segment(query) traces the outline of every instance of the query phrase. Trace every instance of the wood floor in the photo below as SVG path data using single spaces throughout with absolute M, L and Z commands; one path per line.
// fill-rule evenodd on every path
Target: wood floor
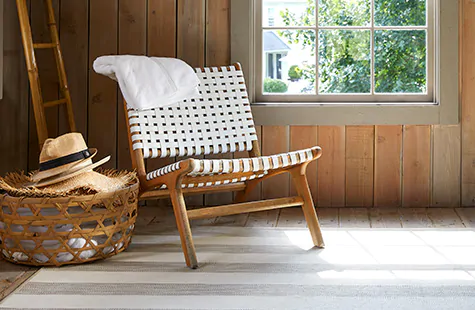
M 385 209 L 377 208 L 318 208 L 317 212 L 322 227 L 361 228 L 457 228 L 470 227 L 475 228 L 475 208 L 401 208 L 397 209 L 389 208 Z M 305 227 L 306 223 L 301 208 L 287 208 L 283 209 L 260 212 L 192 221 L 192 226 L 206 225 L 211 226 L 272 227 Z M 144 231 L 149 231 L 159 227 L 172 229 L 175 225 L 172 208 L 144 207 L 141 211 L 136 228 L 137 233 Z
M 318 208 L 317 210 L 322 228 L 398 228 L 434 228 L 438 229 L 457 228 L 475 228 L 475 208 L 413 208 L 387 209 L 375 208 L 371 209 L 365 208 Z M 191 226 L 230 226 L 253 227 L 281 227 L 298 228 L 307 227 L 301 208 L 286 208 L 288 209 L 275 210 L 193 221 Z M 162 207 L 148 206 L 140 208 L 136 226 L 136 234 L 149 233 L 159 230 L 175 230 L 175 221 L 171 207 Z M 0 300 L 9 294 L 17 287 L 32 275 L 38 269 L 19 266 L 0 260 Z

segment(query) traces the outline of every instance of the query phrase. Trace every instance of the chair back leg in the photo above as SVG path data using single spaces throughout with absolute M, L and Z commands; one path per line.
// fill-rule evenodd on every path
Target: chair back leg
M 180 185 L 180 187 L 170 187 L 170 195 L 176 220 L 178 230 L 180 235 L 181 243 L 186 263 L 189 268 L 195 269 L 198 267 L 198 263 L 195 249 L 192 237 L 191 230 L 187 213 L 186 206 L 184 199 L 182 190 Z
M 320 226 L 311 194 L 306 175 L 306 165 L 301 165 L 303 166 L 298 166 L 292 169 L 290 173 L 298 194 L 304 201 L 302 207 L 304 214 L 313 242 L 315 246 L 323 248 L 325 246 L 322 235 Z
M 246 183 L 246 187 L 244 190 L 237 192 L 234 201 L 236 203 L 242 203 L 246 201 L 251 193 L 261 181 L 262 180 L 256 179 L 245 182 Z

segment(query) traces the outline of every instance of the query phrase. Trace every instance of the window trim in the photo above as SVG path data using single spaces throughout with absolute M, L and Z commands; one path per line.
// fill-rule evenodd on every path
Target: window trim
M 391 124 L 458 124 L 460 120 L 459 87 L 459 0 L 436 0 L 437 21 L 435 32 L 435 81 L 434 85 L 436 89 L 435 102 L 428 103 L 412 102 L 400 102 L 379 104 L 371 102 L 350 103 L 296 102 L 256 102 L 256 74 L 251 72 L 256 72 L 256 20 L 257 6 L 261 0 L 231 0 L 231 61 L 240 62 L 243 68 L 247 84 L 255 122 L 259 125 L 336 125 Z

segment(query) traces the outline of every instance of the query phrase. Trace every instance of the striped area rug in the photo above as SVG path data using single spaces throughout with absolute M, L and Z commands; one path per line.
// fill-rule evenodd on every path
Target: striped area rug
M 0 304 L 0 308 L 13 309 L 385 309 L 475 309 L 475 231 L 469 229 L 441 230 L 325 229 L 324 234 L 327 245 L 326 249 L 310 249 L 310 237 L 305 230 L 264 229 L 225 227 L 199 227 L 194 230 L 195 242 L 201 267 L 195 271 L 185 268 L 178 237 L 175 232 L 165 232 L 146 235 L 136 235 L 129 250 L 109 260 L 79 266 L 43 269 Z

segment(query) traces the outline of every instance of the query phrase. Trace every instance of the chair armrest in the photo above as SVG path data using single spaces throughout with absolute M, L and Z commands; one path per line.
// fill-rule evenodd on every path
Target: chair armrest
M 194 170 L 196 164 L 194 159 L 190 158 L 163 167 L 151 172 L 147 174 L 147 177 L 144 186 L 144 190 L 149 190 L 157 187 L 164 184 L 168 187 L 176 185 L 177 181 Z

